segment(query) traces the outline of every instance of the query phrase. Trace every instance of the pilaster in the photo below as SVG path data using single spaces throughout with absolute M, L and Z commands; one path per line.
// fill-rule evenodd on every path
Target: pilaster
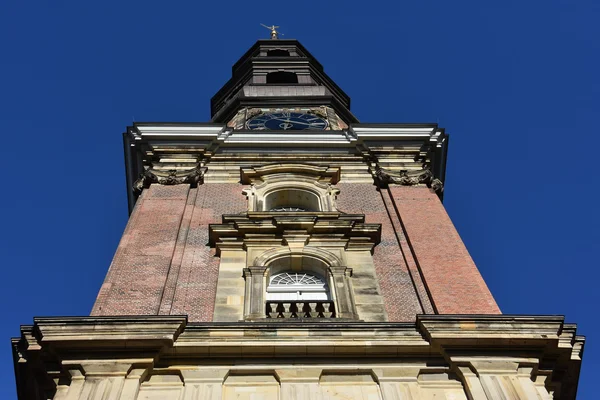
M 423 367 L 408 366 L 404 367 L 389 367 L 372 369 L 380 386 L 383 400 L 419 400 L 421 397 L 419 389 L 418 376 Z
M 265 304 L 264 300 L 265 286 L 265 276 L 266 266 L 251 266 L 243 270 L 243 276 L 246 282 L 245 300 L 245 319 L 249 320 L 261 318 L 265 318 Z
M 183 400 L 195 400 L 199 399 L 206 400 L 221 400 L 222 398 L 223 383 L 228 372 L 228 369 L 180 369 L 185 384 Z
M 281 399 L 298 400 L 323 400 L 323 395 L 319 386 L 319 380 L 322 372 L 322 368 L 301 368 L 286 369 L 274 370 L 279 380 L 281 388 Z
M 343 318 L 356 319 L 357 317 L 353 295 L 353 290 L 350 278 L 352 275 L 352 269 L 345 266 L 329 266 L 335 288 L 335 291 L 338 308 L 338 314 L 339 318 Z

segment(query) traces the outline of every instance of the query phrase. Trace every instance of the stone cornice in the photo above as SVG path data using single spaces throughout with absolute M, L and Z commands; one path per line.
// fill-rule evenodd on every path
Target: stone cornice
M 576 329 L 575 324 L 564 324 L 564 316 L 494 315 L 418 315 L 416 323 L 374 322 L 337 322 L 328 320 L 326 324 L 315 322 L 274 321 L 254 322 L 228 322 L 188 323 L 186 316 L 149 316 L 90 317 L 59 317 L 35 318 L 33 325 L 21 326 L 22 338 L 13 340 L 13 344 L 23 340 L 30 342 L 28 349 L 39 349 L 49 345 L 57 349 L 79 343 L 78 347 L 87 345 L 96 348 L 100 344 L 110 347 L 128 346 L 138 348 L 133 341 L 148 343 L 158 341 L 164 346 L 173 345 L 181 341 L 188 342 L 195 340 L 207 341 L 233 337 L 231 332 L 240 332 L 234 335 L 241 340 L 272 339 L 271 329 L 279 332 L 277 337 L 284 337 L 288 334 L 297 338 L 299 329 L 306 332 L 306 337 L 316 346 L 323 346 L 322 342 L 313 339 L 320 336 L 328 336 L 331 331 L 340 330 L 346 333 L 338 340 L 354 340 L 360 337 L 373 339 L 373 335 L 386 341 L 392 338 L 399 341 L 406 339 L 412 343 L 417 336 L 419 342 L 432 344 L 436 343 L 450 346 L 463 345 L 474 347 L 490 348 L 488 341 L 497 341 L 497 348 L 511 348 L 517 343 L 527 346 L 536 342 L 542 346 L 533 346 L 539 349 L 549 348 L 569 350 L 570 355 L 574 345 L 583 343 L 586 338 L 574 334 Z M 569 331 L 568 340 L 562 336 L 565 330 Z M 581 358 L 581 354 L 576 354 L 573 359 Z
M 154 316 L 150 318 L 144 316 L 116 317 L 65 317 L 35 318 L 33 333 L 41 344 L 50 344 L 54 347 L 71 347 L 74 342 L 80 343 L 89 342 L 88 346 L 99 347 L 136 347 L 137 345 L 155 347 L 174 343 L 177 338 L 187 324 L 187 316 Z
M 270 176 L 282 174 L 291 174 L 299 176 L 307 176 L 312 177 L 316 180 L 321 181 L 325 181 L 332 184 L 336 184 L 339 180 L 340 174 L 340 168 L 334 168 L 308 164 L 303 164 L 288 163 L 284 164 L 271 164 L 258 167 L 240 168 L 241 179 L 241 183 L 248 184 L 268 180 Z
M 562 316 L 464 315 L 418 315 L 416 323 L 354 322 L 332 322 L 279 320 L 225 323 L 200 323 L 188 324 L 185 316 L 78 317 L 35 318 L 33 326 L 22 326 L 20 338 L 12 340 L 19 392 L 28 384 L 28 374 L 47 374 L 44 383 L 48 392 L 52 392 L 53 379 L 82 371 L 91 376 L 125 374 L 137 365 L 148 365 L 158 362 L 164 365 L 178 365 L 184 356 L 185 364 L 200 363 L 208 356 L 214 362 L 219 359 L 265 358 L 270 362 L 277 362 L 278 357 L 324 359 L 330 363 L 338 358 L 359 356 L 367 362 L 387 362 L 407 357 L 446 361 L 451 368 L 456 368 L 466 375 L 477 369 L 481 373 L 502 373 L 497 368 L 534 368 L 552 379 L 548 385 L 560 391 L 560 399 L 575 399 L 584 338 L 575 334 L 575 325 L 565 323 Z M 104 367 L 111 361 L 119 364 L 108 373 Z
M 256 236 L 260 241 L 267 240 L 279 242 L 283 241 L 288 233 L 295 235 L 301 234 L 306 236 L 308 243 L 312 240 L 322 240 L 330 238 L 338 242 L 342 246 L 348 245 L 355 250 L 367 248 L 371 249 L 380 242 L 381 230 L 381 224 L 364 224 L 364 215 L 353 215 L 336 212 L 251 212 L 242 214 L 224 215 L 222 224 L 209 224 L 209 242 L 211 246 L 216 246 L 219 253 L 222 244 L 231 249 L 232 240 L 239 243 L 250 243 Z
M 347 130 L 318 132 L 296 131 L 260 131 L 234 130 L 222 124 L 212 123 L 136 123 L 124 132 L 124 142 L 128 185 L 131 189 L 129 203 L 131 210 L 138 196 L 133 189 L 134 183 L 147 169 L 164 171 L 189 169 L 200 163 L 209 168 L 207 182 L 230 182 L 240 180 L 240 170 L 230 166 L 233 161 L 245 165 L 256 165 L 292 163 L 339 167 L 343 166 L 340 174 L 364 181 L 369 179 L 369 168 L 373 162 L 388 170 L 415 169 L 426 163 L 430 164 L 435 177 L 444 181 L 447 134 L 435 124 L 352 124 Z M 248 179 L 242 175 L 242 180 Z

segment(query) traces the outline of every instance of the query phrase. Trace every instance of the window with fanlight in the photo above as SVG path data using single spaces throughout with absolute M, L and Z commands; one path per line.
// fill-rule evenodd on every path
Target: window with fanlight
M 329 288 L 325 279 L 315 273 L 299 272 L 283 272 L 271 276 L 269 284 L 267 288 L 267 301 L 280 300 L 296 301 L 311 300 L 330 300 Z

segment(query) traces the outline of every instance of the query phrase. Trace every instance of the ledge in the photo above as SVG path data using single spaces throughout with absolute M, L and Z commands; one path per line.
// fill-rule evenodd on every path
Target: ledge
M 30 377 L 45 370 L 46 382 L 51 383 L 50 376 L 59 376 L 62 366 L 81 365 L 93 372 L 93 367 L 101 370 L 112 363 L 125 366 L 142 362 L 176 366 L 185 365 L 208 365 L 237 362 L 268 362 L 272 364 L 294 362 L 349 363 L 391 363 L 402 364 L 410 360 L 442 362 L 451 368 L 466 367 L 474 363 L 501 360 L 536 367 L 553 376 L 553 384 L 560 388 L 562 398 L 575 398 L 585 338 L 576 335 L 576 325 L 566 324 L 561 316 L 491 315 L 418 315 L 416 323 L 405 323 L 342 321 L 275 321 L 188 323 L 186 316 L 139 316 L 34 318 L 34 326 L 21 326 L 21 337 L 12 340 L 13 352 L 18 385 L 22 390 L 27 387 Z

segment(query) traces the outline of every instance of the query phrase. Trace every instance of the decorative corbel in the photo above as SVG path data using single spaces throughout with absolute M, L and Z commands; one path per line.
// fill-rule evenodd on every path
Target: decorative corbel
M 191 184 L 191 188 L 203 183 L 203 178 L 207 168 L 199 165 L 197 167 L 191 170 L 168 170 L 164 171 L 151 168 L 146 169 L 135 182 L 133 185 L 133 189 L 135 193 L 141 193 L 143 189 L 148 188 L 153 183 L 157 183 L 163 185 Z
M 144 188 L 148 188 L 151 183 L 158 183 L 158 178 L 150 169 L 146 169 L 133 184 L 133 191 L 138 194 L 142 192 Z
M 440 179 L 435 178 L 429 166 L 425 165 L 421 170 L 402 170 L 397 173 L 393 173 L 384 169 L 377 165 L 375 172 L 375 178 L 382 186 L 386 186 L 390 184 L 396 184 L 405 186 L 409 186 L 421 184 L 425 184 L 426 185 L 437 193 L 441 193 L 443 190 L 443 184 Z
M 440 193 L 443 192 L 444 188 L 443 183 L 442 181 L 438 179 L 434 179 L 431 183 L 431 189 L 435 191 L 436 193 Z

